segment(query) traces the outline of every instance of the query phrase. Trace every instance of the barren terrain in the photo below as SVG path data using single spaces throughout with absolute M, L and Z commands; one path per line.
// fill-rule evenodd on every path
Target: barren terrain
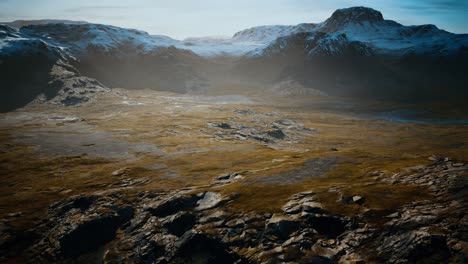
M 226 257 L 215 255 L 225 251 L 251 262 L 292 261 L 346 260 L 391 261 L 388 238 L 394 236 L 393 247 L 406 243 L 405 239 L 417 239 L 415 248 L 403 249 L 401 259 L 417 257 L 433 247 L 434 239 L 443 239 L 444 247 L 436 249 L 430 259 L 450 259 L 455 262 L 466 260 L 466 200 L 466 187 L 468 172 L 468 128 L 464 123 L 394 122 L 383 120 L 381 114 L 393 110 L 384 105 L 349 101 L 336 108 L 332 97 L 269 98 L 255 94 L 244 94 L 224 92 L 220 95 L 178 94 L 148 90 L 115 89 L 97 95 L 97 99 L 84 105 L 66 107 L 52 104 L 33 104 L 21 109 L 1 115 L 0 146 L 0 227 L 2 231 L 2 260 L 19 263 L 30 259 L 63 261 L 80 255 L 76 261 L 86 263 L 86 254 L 91 253 L 93 261 L 119 262 L 124 259 L 138 262 L 144 259 L 143 238 L 153 241 L 156 248 L 151 258 L 183 258 L 188 256 L 170 252 L 183 246 L 172 246 L 187 231 L 214 238 L 220 249 L 211 254 L 208 248 L 195 250 L 222 259 Z M 132 208 L 122 223 L 105 222 L 106 212 L 122 214 L 117 207 Z M 81 231 L 83 237 L 77 238 L 66 228 L 87 229 L 85 224 L 97 217 L 92 210 L 100 211 L 96 229 Z M 59 209 L 76 198 L 88 205 L 69 212 Z M 161 201 L 177 201 L 178 212 L 160 208 Z M 411 218 L 415 227 L 402 224 L 409 207 L 416 211 Z M 451 217 L 457 219 L 446 225 L 440 220 Z M 308 203 L 301 215 L 295 207 Z M 387 229 L 393 220 L 393 226 L 401 225 L 397 231 Z M 425 215 L 438 220 L 428 221 L 417 218 Z M 426 206 L 427 213 L 421 214 L 417 206 Z M 96 244 L 80 244 L 88 239 L 94 240 Z M 184 196 L 198 205 L 187 205 Z M 86 238 L 86 232 L 93 232 L 93 238 Z M 101 234 L 110 225 L 116 228 Z M 377 237 L 381 232 L 389 234 L 384 238 Z M 314 234 L 302 239 L 306 231 Z M 454 227 L 458 221 L 464 225 Z

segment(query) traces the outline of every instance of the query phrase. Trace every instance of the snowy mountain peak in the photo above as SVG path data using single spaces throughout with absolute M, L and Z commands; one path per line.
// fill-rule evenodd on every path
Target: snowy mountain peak
M 343 29 L 349 27 L 367 25 L 365 26 L 370 27 L 377 26 L 383 24 L 394 23 L 396 22 L 384 20 L 382 13 L 376 10 L 370 8 L 364 7 L 350 7 L 352 8 L 339 9 L 334 12 L 331 17 L 322 23 L 320 25 L 321 30 L 329 32 L 335 32 Z
M 343 25 L 350 22 L 379 22 L 384 20 L 382 13 L 378 11 L 371 8 L 360 6 L 362 7 L 354 7 L 341 9 L 337 9 L 332 15 L 329 19 L 327 19 L 326 23 L 330 23 L 339 24 Z
M 132 29 L 127 29 L 108 25 L 94 24 L 89 23 L 85 24 L 71 24 L 58 23 L 54 24 L 33 25 L 22 27 L 19 31 L 32 37 L 41 39 L 59 46 L 71 49 L 75 53 L 79 55 L 84 55 L 92 51 L 123 53 L 133 52 L 148 53 L 155 51 L 162 45 L 154 38 L 147 33 L 143 31 Z
M 254 27 L 235 33 L 233 37 L 233 41 L 248 41 L 262 43 L 270 42 L 280 37 L 303 32 L 312 32 L 318 30 L 328 32 L 336 32 L 348 26 L 358 24 L 365 24 L 369 25 L 374 24 L 378 24 L 385 21 L 381 12 L 378 11 L 371 8 L 363 7 L 350 7 L 352 8 L 339 9 L 334 12 L 331 17 L 324 22 L 319 24 L 305 23 L 293 26 L 282 26 L 278 25 L 268 26 L 262 26 Z
M 292 26 L 272 25 L 270 26 L 260 26 L 254 27 L 235 33 L 232 38 L 236 41 L 245 41 L 258 42 L 265 43 L 273 40 L 279 37 L 290 34 L 290 30 L 294 27 Z

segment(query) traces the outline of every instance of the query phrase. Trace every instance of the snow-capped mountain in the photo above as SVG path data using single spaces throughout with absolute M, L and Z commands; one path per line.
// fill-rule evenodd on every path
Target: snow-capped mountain
M 297 33 L 306 32 L 311 32 L 316 28 L 317 24 L 309 24 L 305 23 L 294 26 L 274 25 L 268 26 L 259 26 L 240 31 L 234 34 L 232 38 L 234 42 L 251 42 L 263 44 L 270 42 L 278 38 Z
M 361 7 L 353 7 L 355 8 L 340 9 L 335 11 L 329 19 L 319 25 L 316 30 L 333 33 L 338 32 L 346 34 L 348 38 L 370 44 L 376 50 L 380 53 L 386 53 L 402 55 L 415 54 L 426 55 L 445 56 L 456 55 L 460 52 L 466 52 L 468 45 L 468 35 L 464 34 L 453 34 L 443 30 L 439 29 L 434 25 L 404 26 L 392 20 L 385 20 L 380 12 L 369 8 Z
M 51 102 L 68 105 L 72 105 L 92 100 L 97 92 L 106 90 L 101 83 L 91 78 L 82 76 L 76 68 L 70 64 L 74 59 L 64 48 L 49 43 L 43 40 L 37 38 L 33 38 L 16 29 L 4 25 L 0 25 L 0 77 L 2 90 L 0 88 L 0 111 L 8 111 L 24 105 L 34 100 L 47 100 Z
M 112 53 L 116 56 L 119 56 L 157 52 L 159 48 L 172 45 L 170 38 L 162 36 L 152 36 L 143 31 L 132 29 L 126 29 L 113 26 L 97 24 L 71 24 L 58 23 L 54 24 L 33 25 L 22 27 L 19 31 L 33 38 L 41 39 L 50 43 L 70 50 L 73 55 L 84 56 L 91 52 Z
M 207 37 L 178 40 L 163 35 L 150 35 L 143 31 L 132 29 L 126 29 L 113 26 L 87 23 L 82 21 L 50 20 L 24 21 L 15 21 L 10 23 L 21 26 L 20 32 L 33 38 L 40 39 L 50 44 L 69 49 L 75 55 L 83 55 L 95 50 L 123 55 L 131 52 L 144 54 L 157 52 L 159 48 L 166 48 L 173 46 L 181 50 L 189 50 L 200 56 L 209 57 L 220 56 L 241 56 L 250 52 L 254 57 L 260 54 L 262 49 L 269 49 L 273 46 L 278 45 L 277 39 L 300 33 L 329 32 L 329 50 L 334 49 L 333 45 L 339 43 L 334 39 L 341 35 L 349 41 L 363 43 L 379 54 L 402 55 L 400 56 L 413 54 L 447 56 L 462 53 L 466 54 L 468 43 L 468 34 L 454 34 L 438 29 L 435 25 L 405 26 L 391 20 L 385 20 L 381 12 L 361 6 L 336 10 L 328 19 L 321 23 L 305 23 L 297 25 L 287 25 L 259 26 L 237 32 L 231 37 Z M 327 44 L 322 40 L 322 47 Z
M 45 57 L 54 60 L 60 57 L 63 57 L 64 55 L 61 48 L 53 45 L 50 45 L 46 42 L 40 39 L 34 38 L 29 38 L 25 36 L 18 30 L 13 28 L 6 25 L 0 25 L 0 58 L 17 57 L 32 54 Z
M 319 23 L 304 23 L 296 25 L 283 25 L 261 26 L 251 28 L 237 32 L 231 37 L 201 37 L 178 40 L 163 35 L 150 35 L 142 31 L 76 21 L 64 21 L 64 23 L 47 23 L 55 20 L 25 21 L 18 21 L 23 25 L 21 31 L 48 42 L 52 41 L 59 46 L 72 49 L 74 53 L 85 54 L 89 51 L 95 49 L 124 54 L 130 51 L 144 54 L 155 52 L 161 47 L 165 48 L 173 46 L 181 50 L 189 50 L 202 57 L 231 56 L 242 56 L 249 53 L 255 56 L 270 45 L 278 45 L 274 42 L 279 38 L 285 37 L 300 33 L 306 33 L 323 32 L 330 33 L 330 43 L 337 43 L 332 39 L 344 33 L 348 41 L 361 42 L 373 49 L 376 53 L 403 56 L 413 54 L 443 56 L 457 56 L 460 52 L 465 53 L 468 42 L 468 35 L 457 35 L 438 29 L 435 25 L 405 26 L 391 20 L 385 20 L 381 12 L 369 8 L 359 7 L 338 9 L 326 21 Z
M 276 27 L 259 27 L 236 33 L 237 36 L 247 36 L 251 39 L 270 40 L 267 44 L 251 52 L 247 55 L 255 57 L 265 52 L 263 50 L 272 50 L 271 46 L 277 46 L 279 41 L 285 43 L 285 40 L 278 40 L 277 37 L 287 37 L 302 32 L 314 33 L 321 32 L 330 33 L 325 37 L 321 37 L 321 41 L 320 45 L 322 50 L 329 50 L 328 55 L 340 55 L 340 46 L 347 41 L 361 44 L 366 46 L 376 54 L 395 56 L 422 55 L 431 56 L 468 56 L 468 34 L 455 34 L 439 29 L 433 25 L 409 26 L 404 26 L 392 20 L 385 20 L 383 16 L 380 12 L 370 8 L 362 7 L 351 7 L 353 8 L 340 9 L 336 10 L 329 19 L 319 24 L 309 24 L 305 28 L 303 24 L 296 26 Z M 270 39 L 263 37 L 265 32 L 271 32 Z M 330 52 L 337 49 L 337 54 Z M 312 35 L 313 40 L 316 35 Z
M 277 38 L 263 47 L 248 53 L 246 57 L 248 59 L 256 59 L 264 57 L 271 57 L 275 56 L 284 57 L 291 53 L 300 54 L 300 59 L 305 59 L 320 56 L 339 56 L 348 55 L 371 56 L 375 53 L 371 46 L 362 42 L 349 39 L 345 33 L 332 33 L 318 32 L 314 32 L 306 33 L 299 33 Z
M 269 26 L 260 26 L 254 27 L 237 32 L 233 35 L 232 39 L 236 41 L 247 41 L 261 43 L 266 43 L 271 41 L 279 37 L 290 35 L 291 31 L 294 26 L 274 25 Z
M 466 84 L 468 78 L 464 72 L 468 65 L 468 35 L 449 33 L 432 25 L 412 26 L 404 26 L 394 21 L 384 19 L 379 11 L 363 7 L 356 7 L 336 10 L 329 19 L 313 26 L 312 30 L 300 33 L 294 33 L 277 38 L 246 54 L 239 62 L 236 69 L 243 75 L 254 81 L 276 83 L 285 80 L 295 80 L 307 87 L 318 89 L 329 94 L 378 97 L 386 98 L 420 100 L 426 98 L 443 98 L 454 94 L 467 93 Z
M 164 36 L 152 36 L 143 31 L 96 24 L 73 24 L 55 23 L 24 26 L 18 30 L 5 25 L 0 25 L 0 77 L 2 81 L 0 94 L 1 100 L 1 111 L 12 109 L 28 103 L 38 96 L 46 94 L 46 99 L 67 104 L 78 103 L 91 100 L 86 96 L 88 88 L 100 89 L 104 86 L 131 88 L 150 88 L 173 91 L 184 92 L 207 85 L 197 70 L 198 66 L 203 60 L 191 51 L 175 48 L 172 44 L 172 39 Z
M 197 37 L 195 38 L 187 38 L 174 45 L 178 48 L 190 50 L 196 54 L 200 56 L 206 57 L 210 58 L 220 56 L 241 56 L 259 47 L 265 43 L 252 42 L 250 41 L 238 41 L 230 37 Z
M 317 24 L 307 23 L 291 26 L 262 26 L 243 30 L 230 37 L 207 37 L 178 40 L 163 35 L 151 35 L 143 31 L 106 25 L 68 21 L 61 23 L 26 22 L 18 29 L 0 24 L 0 76 L 7 89 L 2 90 L 6 105 L 12 95 L 29 94 L 19 105 L 48 90 L 48 82 L 56 83 L 53 94 L 60 90 L 57 86 L 88 87 L 102 87 L 98 80 L 109 87 L 144 88 L 182 92 L 204 89 L 212 79 L 220 82 L 221 76 L 242 80 L 257 81 L 267 84 L 278 84 L 283 95 L 293 86 L 282 84 L 293 82 L 296 93 L 304 94 L 303 89 L 315 89 L 333 95 L 385 95 L 419 97 L 423 94 L 448 95 L 455 91 L 465 91 L 468 78 L 465 72 L 468 67 L 468 35 L 449 33 L 433 25 L 405 26 L 391 20 L 385 20 L 380 12 L 370 8 L 355 7 L 337 10 L 325 21 Z M 230 59 L 211 60 L 218 56 L 226 56 Z
M 191 51 L 197 55 L 205 57 L 226 56 L 240 56 L 259 47 L 262 43 L 235 41 L 229 37 L 205 37 L 189 38 L 182 40 L 178 40 L 162 35 L 150 35 L 146 32 L 133 29 L 128 29 L 107 25 L 87 23 L 50 23 L 48 24 L 36 24 L 23 26 L 20 31 L 24 34 L 70 50 L 72 54 L 79 56 L 85 56 L 96 52 L 105 53 L 111 53 L 115 56 L 132 56 L 136 54 L 154 54 L 160 52 L 164 52 L 165 48 L 174 47 L 180 50 Z

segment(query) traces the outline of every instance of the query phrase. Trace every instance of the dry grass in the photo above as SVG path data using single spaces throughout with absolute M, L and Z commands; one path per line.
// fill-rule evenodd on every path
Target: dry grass
M 84 156 L 68 157 L 33 153 L 35 148 L 18 144 L 11 135 L 19 130 L 33 130 L 39 127 L 55 125 L 47 123 L 23 125 L 5 125 L 0 132 L 0 190 L 0 218 L 9 213 L 19 211 L 25 212 L 27 219 L 34 219 L 43 214 L 48 204 L 54 201 L 74 194 L 87 193 L 108 189 L 123 179 L 111 175 L 112 171 L 122 167 L 131 168 L 125 177 L 151 179 L 149 184 L 126 189 L 129 194 L 143 190 L 173 190 L 188 186 L 208 186 L 214 177 L 229 172 L 241 172 L 247 179 L 281 173 L 296 169 L 309 160 L 329 156 L 340 156 L 353 161 L 342 163 L 322 176 L 291 185 L 271 186 L 236 183 L 216 189 L 226 194 L 237 194 L 238 198 L 230 205 L 230 210 L 245 210 L 278 211 L 291 194 L 303 191 L 313 190 L 319 193 L 318 197 L 329 210 L 350 215 L 360 210 L 358 206 L 347 206 L 336 203 L 337 194 L 326 191 L 332 186 L 339 186 L 344 194 L 366 196 L 366 206 L 375 209 L 391 209 L 413 200 L 427 198 L 425 191 L 412 186 L 398 187 L 374 183 L 368 174 L 375 170 L 397 171 L 402 168 L 427 163 L 427 157 L 434 154 L 448 156 L 464 161 L 468 161 L 468 131 L 464 125 L 432 125 L 398 124 L 379 121 L 354 119 L 344 115 L 302 112 L 290 107 L 279 107 L 266 104 L 244 105 L 204 104 L 203 108 L 194 103 L 179 102 L 166 98 L 171 94 L 140 91 L 131 92 L 129 100 L 142 101 L 145 105 L 129 106 L 122 105 L 120 98 L 108 96 L 86 107 L 74 108 L 49 107 L 45 109 L 36 106 L 23 111 L 39 112 L 81 117 L 96 129 L 111 132 L 115 138 L 131 142 L 144 142 L 153 143 L 165 151 L 164 155 L 137 154 L 135 159 L 109 160 Z M 319 132 L 291 145 L 290 149 L 273 149 L 255 141 L 221 141 L 212 137 L 207 129 L 207 122 L 226 120 L 251 126 L 255 123 L 255 116 L 235 114 L 232 110 L 249 108 L 259 113 L 276 113 L 275 117 L 262 116 L 266 122 L 284 118 L 293 119 L 311 128 L 317 128 Z M 170 171 L 176 171 L 179 177 L 169 178 L 163 176 Z M 161 169 L 148 169 L 152 164 L 166 164 Z M 336 153 L 330 148 L 338 148 Z

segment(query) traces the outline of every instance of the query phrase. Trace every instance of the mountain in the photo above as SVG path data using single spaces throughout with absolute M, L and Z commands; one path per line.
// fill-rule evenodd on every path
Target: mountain
M 380 12 L 369 8 L 361 7 L 341 9 L 335 11 L 331 17 L 317 27 L 317 31 L 329 32 L 333 33 L 338 32 L 346 34 L 351 39 L 368 43 L 381 53 L 389 53 L 393 55 L 406 55 L 413 54 L 435 56 L 450 56 L 467 55 L 468 35 L 464 34 L 456 35 L 439 29 L 434 25 L 404 26 L 392 20 L 385 20 Z
M 105 90 L 104 86 L 101 83 L 94 79 L 82 76 L 80 73 L 71 63 L 73 59 L 62 47 L 50 44 L 40 39 L 35 38 L 31 38 L 16 29 L 4 25 L 0 25 L 0 77 L 1 81 L 0 98 L 0 112 L 16 109 L 34 100 L 46 100 L 56 103 L 68 105 L 73 105 L 92 100 L 97 92 Z
M 404 26 L 394 21 L 384 19 L 380 12 L 370 8 L 358 7 L 336 10 L 326 21 L 314 25 L 310 31 L 283 35 L 248 53 L 238 63 L 237 68 L 240 74 L 254 81 L 269 83 L 292 79 L 301 83 L 306 87 L 311 87 L 329 94 L 352 96 L 365 96 L 392 99 L 418 100 L 451 97 L 455 98 L 468 93 L 465 84 L 468 78 L 464 72 L 468 64 L 468 34 L 451 34 L 432 25 L 412 26 Z M 293 32 L 295 27 L 288 27 L 287 32 Z
M 321 94 L 403 100 L 428 100 L 450 98 L 462 98 L 468 94 L 466 87 L 468 80 L 464 70 L 468 67 L 468 35 L 449 33 L 433 25 L 405 26 L 391 20 L 386 20 L 381 12 L 365 7 L 354 7 L 336 10 L 327 20 L 320 23 L 305 23 L 293 26 L 262 26 L 243 30 L 230 37 L 207 37 L 178 40 L 163 35 L 151 35 L 143 31 L 77 21 L 64 21 L 60 23 L 50 20 L 15 22 L 22 27 L 18 29 L 3 24 L 0 29 L 0 75 L 3 87 L 1 91 L 4 109 L 13 109 L 21 106 L 44 94 L 47 100 L 53 100 L 60 94 L 67 103 L 91 100 L 91 96 L 81 100 L 65 100 L 67 96 L 80 87 L 96 87 L 149 88 L 166 91 L 183 92 L 207 89 L 211 83 L 227 82 L 231 80 L 253 82 L 274 88 L 275 94 Z M 71 85 L 65 94 L 60 93 L 66 85 Z M 303 89 L 314 89 L 308 93 Z
M 258 27 L 237 33 L 233 36 L 244 36 L 248 33 L 250 39 L 266 40 L 262 36 L 266 30 L 274 32 L 270 37 L 269 44 L 251 53 L 254 55 L 259 53 L 261 49 L 270 49 L 270 46 L 275 45 L 274 40 L 280 37 L 290 36 L 294 34 L 303 32 L 312 33 L 321 32 L 330 33 L 331 38 L 340 34 L 345 34 L 347 39 L 351 41 L 359 41 L 371 47 L 379 54 L 385 54 L 397 56 L 416 55 L 443 56 L 468 56 L 468 34 L 455 34 L 439 29 L 435 25 L 404 26 L 392 20 L 385 20 L 380 12 L 370 8 L 362 7 L 351 7 L 353 8 L 340 9 L 336 10 L 326 21 L 316 24 L 311 24 L 305 28 L 303 24 L 296 26 L 291 26 L 281 27 L 279 31 L 269 27 Z
M 109 25 L 93 24 L 75 24 L 55 23 L 53 24 L 33 25 L 22 27 L 20 32 L 32 38 L 36 38 L 68 49 L 72 54 L 80 57 L 84 57 L 98 53 L 112 53 L 113 56 L 129 56 L 137 54 L 149 54 L 158 52 L 160 48 L 170 46 L 172 40 L 168 37 L 160 36 L 152 36 L 143 31 L 132 29 L 126 29 Z
M 0 24 L 2 24 L 10 26 L 10 27 L 19 29 L 19 28 L 30 25 L 34 25 L 49 24 L 54 23 L 75 24 L 85 24 L 89 22 L 83 21 L 64 20 L 56 19 L 42 19 L 40 20 L 17 20 L 10 22 L 0 22 Z
M 290 35 L 292 30 L 293 26 L 274 25 L 272 26 L 262 26 L 254 27 L 244 30 L 238 32 L 234 34 L 232 38 L 237 41 L 248 41 L 261 43 L 265 43 L 273 40 L 281 36 Z
M 248 41 L 242 41 L 236 40 L 230 37 L 199 37 L 195 38 L 188 38 L 181 41 L 175 45 L 178 48 L 191 50 L 198 55 L 209 58 L 219 57 L 234 56 L 241 56 L 261 46 L 263 43 L 252 42 Z
M 454 34 L 439 29 L 434 25 L 404 26 L 392 20 L 385 20 L 382 13 L 373 9 L 364 7 L 353 7 L 351 8 L 339 9 L 334 12 L 331 17 L 321 23 L 305 23 L 293 26 L 283 26 L 279 25 L 271 26 L 260 26 L 247 29 L 236 33 L 232 36 L 233 41 L 248 41 L 260 44 L 267 44 L 257 49 L 269 49 L 268 44 L 275 45 L 274 41 L 279 38 L 299 33 L 311 33 L 315 32 L 338 33 L 346 34 L 347 38 L 353 41 L 357 41 L 364 42 L 374 48 L 379 53 L 388 53 L 392 55 L 407 55 L 411 54 L 445 56 L 457 56 L 459 51 L 466 55 L 466 48 L 468 45 L 468 38 L 466 34 Z M 252 54 L 259 54 L 258 50 Z
M 251 42 L 264 44 L 274 40 L 278 38 L 297 33 L 314 31 L 317 25 L 304 23 L 294 26 L 275 25 L 269 26 L 259 26 L 240 31 L 234 34 L 232 38 L 235 42 Z
M 97 24 L 50 23 L 24 26 L 19 29 L 15 29 L 3 24 L 0 29 L 0 51 L 1 69 L 0 76 L 6 88 L 1 90 L 5 102 L 3 110 L 13 109 L 28 103 L 47 90 L 47 99 L 52 99 L 60 89 L 56 88 L 52 89 L 49 84 L 52 70 L 56 65 L 63 65 L 82 78 L 96 79 L 103 83 L 97 86 L 121 87 L 126 88 L 151 88 L 170 91 L 184 92 L 206 86 L 206 82 L 197 71 L 198 66 L 204 63 L 203 59 L 190 51 L 176 48 L 171 45 L 171 38 L 162 36 L 152 36 L 145 32 L 137 30 Z M 8 102 L 12 102 L 12 98 L 16 102 L 7 107 Z

